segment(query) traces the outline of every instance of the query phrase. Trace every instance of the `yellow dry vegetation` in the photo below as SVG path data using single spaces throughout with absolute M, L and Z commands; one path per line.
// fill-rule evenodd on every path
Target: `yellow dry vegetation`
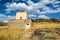
M 34 30 L 37 29 L 41 28 L 39 29 L 47 28 L 60 28 L 60 23 L 55 23 L 51 22 L 53 23 L 45 22 L 36 22 L 38 23 L 33 23 L 33 25 L 32 29 L 29 29 L 24 31 L 24 28 L 8 28 L 8 26 L 0 26 L 0 40 L 25 40 L 23 39 L 28 40 L 30 40 L 29 38 L 30 32 L 32 36 Z M 31 40 L 39 40 L 38 39 L 38 38 L 34 36 Z M 51 34 L 56 34 L 54 32 L 55 32 L 54 30 L 53 33 Z M 55 35 L 55 36 L 60 37 L 60 36 Z M 25 36 L 29 36 L 25 38 L 24 39 Z M 60 40 L 59 38 L 58 40 Z M 24 36 L 24 37 L 23 38 L 23 36 Z
M 40 28 L 60 28 L 60 23 L 48 22 L 38 22 L 36 23 L 37 22 L 33 23 L 33 28 L 37 28 L 35 29 Z
M 12 29 L 4 28 L 6 29 L 3 28 L 1 29 L 0 30 L 0 40 L 16 40 L 20 39 L 20 35 L 21 36 L 24 29 L 19 29 L 21 28 L 17 29 L 19 28 Z

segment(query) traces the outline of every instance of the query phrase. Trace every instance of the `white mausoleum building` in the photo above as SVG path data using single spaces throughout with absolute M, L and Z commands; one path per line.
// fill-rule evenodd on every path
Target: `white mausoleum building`
M 9 20 L 8 23 L 8 27 L 11 28 L 23 28 L 28 29 L 32 27 L 32 21 L 28 19 L 28 15 L 27 12 L 23 11 L 16 13 L 16 19 L 14 20 Z

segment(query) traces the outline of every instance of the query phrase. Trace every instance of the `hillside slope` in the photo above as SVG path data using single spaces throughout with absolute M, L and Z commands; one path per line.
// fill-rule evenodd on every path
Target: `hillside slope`
M 3 27 L 0 27 L 0 40 L 60 40 L 60 23 L 48 22 L 34 22 L 32 28 L 25 30 L 27 29 L 21 28 L 11 28 L 5 27 L 7 28 Z

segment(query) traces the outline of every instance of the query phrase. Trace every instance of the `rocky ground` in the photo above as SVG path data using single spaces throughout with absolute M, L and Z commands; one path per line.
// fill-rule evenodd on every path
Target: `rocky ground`
M 20 40 L 60 40 L 60 28 L 57 28 L 53 29 L 35 29 L 34 31 L 30 31 L 26 30 L 24 31 L 22 36 Z

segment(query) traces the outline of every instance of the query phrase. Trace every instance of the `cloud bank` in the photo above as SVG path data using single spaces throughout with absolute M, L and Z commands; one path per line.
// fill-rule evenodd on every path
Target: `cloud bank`
M 7 20 L 15 19 L 15 16 L 9 16 L 2 14 L 0 14 L 0 22 L 4 22 L 7 23 L 9 21 Z
M 56 13 L 56 12 L 60 12 L 60 5 L 58 5 L 60 2 L 55 0 L 41 0 L 41 1 L 39 1 L 38 3 L 35 3 L 33 1 L 30 0 L 27 1 L 26 0 L 22 0 L 25 1 L 26 3 L 23 2 L 23 3 L 17 3 L 17 2 L 13 2 L 13 3 L 7 3 L 5 5 L 6 6 L 6 9 L 5 9 L 6 13 L 10 13 L 11 11 L 16 11 L 16 10 L 24 10 L 24 11 L 28 12 L 29 15 L 29 18 L 36 19 L 37 16 L 33 14 L 39 14 L 38 18 L 49 19 L 50 17 L 49 17 L 43 14 L 47 14 L 47 13 L 49 14 L 49 13 Z M 10 19 L 15 19 L 15 16 L 7 16 L 3 14 L 0 14 L 0 18 L 1 20 L 0 21 L 3 21 L 6 22 L 7 20 L 10 20 Z M 13 1 L 19 1 L 19 0 L 13 0 Z M 47 4 L 48 6 L 46 6 Z M 27 3 L 27 4 L 26 4 Z M 49 4 L 49 5 L 48 4 Z M 54 8 L 54 9 L 53 8 Z
M 4 11 L 10 11 L 8 12 L 15 10 L 24 10 L 28 12 L 29 14 L 31 12 L 33 14 L 37 13 L 38 14 L 42 14 L 51 13 L 60 12 L 60 7 L 58 6 L 60 5 L 54 5 L 60 2 L 56 1 L 57 0 L 43 0 L 37 3 L 32 2 L 34 1 L 28 0 L 27 3 L 29 5 L 27 5 L 24 3 L 19 3 L 13 2 L 15 3 L 10 3 L 10 4 L 5 6 L 8 8 Z M 50 4 L 49 3 L 53 5 L 53 7 L 59 7 L 59 8 L 56 8 L 56 10 L 54 10 L 46 6 L 46 4 Z M 45 11 L 38 10 L 41 9 Z

